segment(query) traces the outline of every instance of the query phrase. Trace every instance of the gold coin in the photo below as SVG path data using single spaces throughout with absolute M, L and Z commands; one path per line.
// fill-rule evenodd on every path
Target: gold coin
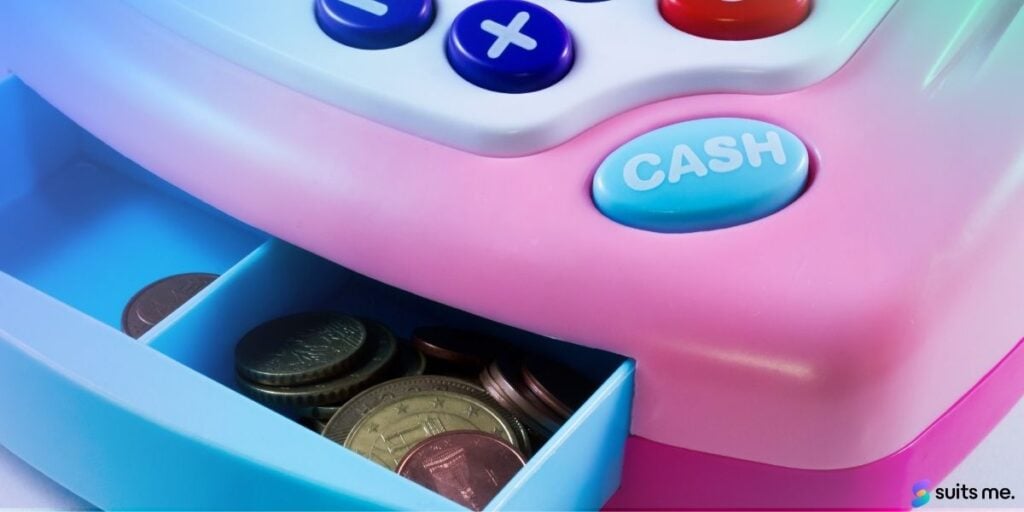
M 444 392 L 468 395 L 481 401 L 499 413 L 506 423 L 513 425 L 517 434 L 517 441 L 512 445 L 521 452 L 527 455 L 531 453 L 531 442 L 523 424 L 494 400 L 486 391 L 477 385 L 463 380 L 447 376 L 431 375 L 422 375 L 395 379 L 373 386 L 354 397 L 336 410 L 330 418 L 323 433 L 325 437 L 343 445 L 356 424 L 374 408 L 411 394 L 427 392 Z
M 344 446 L 392 470 L 396 469 L 408 450 L 426 438 L 445 432 L 457 430 L 474 430 L 493 435 L 514 446 L 518 444 L 515 428 L 503 414 L 485 402 L 466 394 L 440 391 L 425 391 L 407 395 L 380 405 L 369 411 L 353 428 L 345 439 Z

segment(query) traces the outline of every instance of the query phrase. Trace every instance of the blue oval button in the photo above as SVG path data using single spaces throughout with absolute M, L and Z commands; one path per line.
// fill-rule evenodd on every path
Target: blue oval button
M 593 180 L 593 200 L 603 214 L 619 223 L 647 230 L 663 232 L 692 232 L 726 227 L 748 222 L 776 212 L 790 203 L 800 194 L 808 178 L 809 158 L 807 148 L 794 134 L 773 124 L 742 118 L 709 118 L 670 125 L 637 137 L 611 153 L 600 165 Z
M 429 28 L 435 18 L 435 9 L 434 0 L 315 0 L 315 18 L 322 30 L 331 38 L 345 45 L 363 49 L 385 49 L 403 45 L 419 37 Z

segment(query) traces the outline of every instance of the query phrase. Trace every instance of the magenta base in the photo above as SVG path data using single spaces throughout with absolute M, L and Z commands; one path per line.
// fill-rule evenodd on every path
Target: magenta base
M 801 470 L 758 463 L 668 446 L 635 436 L 628 438 L 622 486 L 605 507 L 610 510 L 657 509 L 909 509 L 911 500 L 911 486 L 917 481 L 927 479 L 937 485 L 970 452 L 1014 405 L 1024 392 L 1024 339 L 977 384 L 914 440 L 894 454 L 869 464 L 841 470 Z

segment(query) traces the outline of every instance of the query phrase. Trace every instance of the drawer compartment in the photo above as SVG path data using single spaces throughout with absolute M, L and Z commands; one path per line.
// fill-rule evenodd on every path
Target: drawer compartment
M 625 358 L 513 329 L 389 287 L 242 225 L 156 179 L 73 124 L 13 77 L 0 82 L 0 303 L 0 388 L 11 391 L 0 395 L 0 443 L 86 500 L 103 508 L 224 509 L 459 509 L 458 505 L 301 426 L 289 417 L 255 402 L 236 391 L 233 352 L 236 341 L 253 326 L 288 313 L 328 309 L 375 318 L 405 338 L 419 325 L 439 324 L 478 330 L 569 365 L 599 384 L 593 394 L 541 448 L 487 507 L 494 510 L 599 508 L 618 486 L 632 398 L 634 364 Z M 138 340 L 119 331 L 122 310 L 136 291 L 157 279 L 184 272 L 214 272 L 221 277 Z
M 471 329 L 497 336 L 521 348 L 559 360 L 602 384 L 587 403 L 542 447 L 491 504 L 491 509 L 594 509 L 600 507 L 618 485 L 624 439 L 627 434 L 632 391 L 633 363 L 614 355 L 554 341 L 503 326 L 403 292 L 347 270 L 283 242 L 271 241 L 224 277 L 225 282 L 152 339 L 151 347 L 228 387 L 235 388 L 233 351 L 235 343 L 250 329 L 267 320 L 292 313 L 323 310 L 335 310 L 375 319 L 391 327 L 399 337 L 408 338 L 413 328 L 420 325 L 445 325 Z M 408 497 L 410 503 L 427 503 L 430 492 L 374 464 L 367 465 L 358 457 L 364 486 L 379 479 L 383 492 L 393 497 Z M 348 450 L 325 440 L 324 450 L 355 456 Z M 314 435 L 295 422 L 292 435 L 297 438 Z M 260 410 L 265 408 L 239 395 L 238 399 Z M 281 447 L 289 446 L 290 438 L 280 438 Z
M 162 277 L 185 272 L 222 273 L 260 244 L 264 236 L 185 195 L 114 152 L 68 120 L 13 77 L 0 82 L 0 234 L 0 270 L 111 326 L 119 327 L 124 306 L 139 289 Z

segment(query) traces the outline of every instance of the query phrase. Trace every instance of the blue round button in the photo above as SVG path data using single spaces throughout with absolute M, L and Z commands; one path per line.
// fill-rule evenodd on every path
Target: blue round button
M 572 38 L 567 28 L 555 15 L 540 6 L 521 0 L 485 0 L 469 7 L 457 16 L 449 33 L 447 47 L 447 56 L 454 70 L 465 79 L 483 88 L 506 93 L 522 93 L 536 91 L 550 86 L 562 79 L 573 66 L 574 50 Z
M 435 17 L 435 9 L 434 0 L 315 0 L 315 17 L 322 30 L 333 39 L 348 46 L 365 49 L 381 49 L 397 47 L 416 39 L 428 29 Z

